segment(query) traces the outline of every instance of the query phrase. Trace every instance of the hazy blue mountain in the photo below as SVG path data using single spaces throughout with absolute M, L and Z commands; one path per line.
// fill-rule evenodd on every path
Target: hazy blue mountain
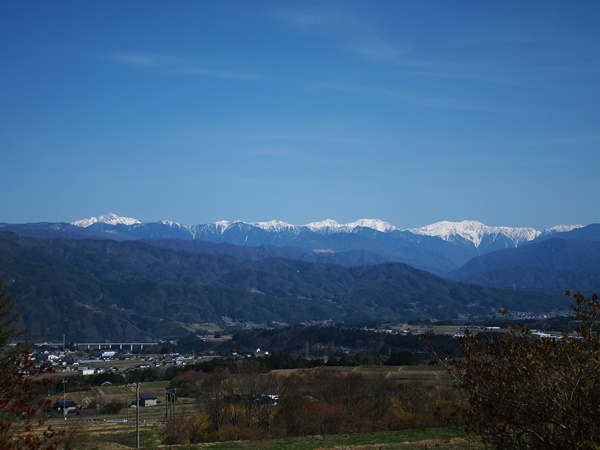
M 590 225 L 569 230 L 562 231 L 553 233 L 543 233 L 536 241 L 538 242 L 543 240 L 552 239 L 581 240 L 585 240 L 600 241 L 600 224 L 590 224 Z
M 532 243 L 516 248 L 493 252 L 474 258 L 461 268 L 450 275 L 449 278 L 459 281 L 497 287 L 515 287 L 521 289 L 541 289 L 583 291 L 600 291 L 600 225 L 596 224 L 566 232 L 560 233 L 549 236 L 542 236 Z

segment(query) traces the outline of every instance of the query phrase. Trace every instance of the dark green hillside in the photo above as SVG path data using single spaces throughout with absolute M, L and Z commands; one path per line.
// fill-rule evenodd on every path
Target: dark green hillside
M 473 259 L 463 267 L 452 275 L 453 279 L 482 285 L 500 287 L 514 287 L 524 289 L 568 290 L 579 291 L 598 290 L 600 286 L 600 241 L 594 240 L 549 239 L 518 248 L 493 252 Z M 588 232 L 594 228 L 587 227 L 580 230 Z
M 353 270 L 357 280 L 345 299 L 348 304 L 365 306 L 350 317 L 359 320 L 362 313 L 362 320 L 374 320 L 379 317 L 394 316 L 406 316 L 426 320 L 433 317 L 438 320 L 456 319 L 458 315 L 487 315 L 501 307 L 514 311 L 546 311 L 554 309 L 558 304 L 563 309 L 567 308 L 563 293 L 553 295 L 536 292 L 516 292 L 512 290 L 492 289 L 481 286 L 450 282 L 427 272 L 417 270 L 403 264 L 388 263 L 380 265 Z
M 23 322 L 32 338 L 60 339 L 64 333 L 71 340 L 89 340 L 154 339 L 187 332 L 190 324 L 230 321 L 266 324 L 272 321 L 292 323 L 327 320 L 350 323 L 372 320 L 451 319 L 491 313 L 501 307 L 517 310 L 543 311 L 566 308 L 563 296 L 546 296 L 470 286 L 448 281 L 398 263 L 350 269 L 330 264 L 319 264 L 283 259 L 268 259 L 260 261 L 243 261 L 229 256 L 196 254 L 159 248 L 137 241 L 117 241 L 19 238 L 15 233 L 0 233 L 0 275 L 5 281 L 23 315 Z
M 257 247 L 237 245 L 226 243 L 215 243 L 199 240 L 161 239 L 144 239 L 143 242 L 159 247 L 177 251 L 184 251 L 189 253 L 229 255 L 239 259 L 254 261 L 275 258 L 293 259 L 308 262 L 314 262 L 334 264 L 350 267 L 373 265 L 385 262 L 389 259 L 376 253 L 365 250 L 351 250 L 343 252 L 319 252 L 309 251 L 296 247 L 262 246 Z

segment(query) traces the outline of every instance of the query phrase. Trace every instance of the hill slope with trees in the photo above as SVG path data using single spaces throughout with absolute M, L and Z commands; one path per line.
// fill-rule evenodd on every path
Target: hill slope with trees
M 274 322 L 295 323 L 321 321 L 348 323 L 383 320 L 435 320 L 488 316 L 502 307 L 510 310 L 542 312 L 567 308 L 563 294 L 545 294 L 485 288 L 448 281 L 400 263 L 387 263 L 363 268 L 346 268 L 331 264 L 319 264 L 275 258 L 258 261 L 246 261 L 223 255 L 195 254 L 156 247 L 137 241 L 84 240 L 23 238 L 11 233 L 0 233 L 0 273 L 14 297 L 30 338 L 60 339 L 64 333 L 72 341 L 93 340 L 150 339 L 187 334 L 191 325 L 205 322 L 230 323 L 254 322 L 266 326 Z
M 528 289 L 568 290 L 574 287 L 582 291 L 597 290 L 600 286 L 600 240 L 566 239 L 548 239 L 515 249 L 508 249 L 491 253 L 475 258 L 450 276 L 453 280 L 489 286 Z

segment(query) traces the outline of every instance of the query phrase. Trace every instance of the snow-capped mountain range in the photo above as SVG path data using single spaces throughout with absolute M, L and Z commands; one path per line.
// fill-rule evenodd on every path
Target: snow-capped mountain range
M 322 221 L 309 223 L 305 225 L 295 225 L 277 220 L 264 222 L 222 221 L 201 225 L 187 226 L 168 220 L 161 221 L 160 224 L 189 231 L 192 236 L 197 236 L 199 230 L 209 230 L 215 234 L 224 234 L 235 227 L 248 226 L 262 230 L 269 233 L 285 233 L 299 234 L 304 228 L 318 234 L 354 233 L 359 229 L 370 229 L 381 233 L 402 232 L 409 232 L 416 235 L 436 237 L 452 243 L 460 239 L 471 243 L 476 249 L 480 246 L 485 237 L 496 239 L 503 236 L 513 243 L 515 247 L 524 242 L 532 241 L 540 236 L 560 232 L 567 232 L 582 226 L 580 225 L 558 225 L 543 231 L 528 227 L 519 228 L 500 226 L 489 226 L 477 221 L 469 220 L 458 222 L 443 221 L 417 228 L 401 229 L 387 222 L 377 219 L 361 219 L 354 222 L 341 224 L 331 218 Z M 128 217 L 121 217 L 113 213 L 76 221 L 71 224 L 78 227 L 86 228 L 96 224 L 101 224 L 114 226 L 119 225 L 135 227 L 144 225 L 140 220 Z
M 521 243 L 531 241 L 539 236 L 544 232 L 531 228 L 517 228 L 493 226 L 489 226 L 477 221 L 466 220 L 461 222 L 451 222 L 445 221 L 436 223 L 419 228 L 409 229 L 415 234 L 438 237 L 447 241 L 452 242 L 459 238 L 469 241 L 477 248 L 481 245 L 483 239 L 487 236 L 494 236 L 492 237 L 504 236 L 514 243 L 515 248 Z
M 547 230 L 490 226 L 477 221 L 448 222 L 444 221 L 418 228 L 402 229 L 379 219 L 361 219 L 347 224 L 329 219 L 299 226 L 276 220 L 264 222 L 224 221 L 195 225 L 185 225 L 169 220 L 145 223 L 137 219 L 110 214 L 78 220 L 72 223 L 0 224 L 0 231 L 11 231 L 23 236 L 42 238 L 60 237 L 74 239 L 144 240 L 153 245 L 194 252 L 224 253 L 238 258 L 257 259 L 273 257 L 299 259 L 310 262 L 331 263 L 347 266 L 361 266 L 391 262 L 401 262 L 443 276 L 454 272 L 475 257 L 499 250 L 519 248 L 553 236 L 573 234 L 581 225 L 558 225 Z

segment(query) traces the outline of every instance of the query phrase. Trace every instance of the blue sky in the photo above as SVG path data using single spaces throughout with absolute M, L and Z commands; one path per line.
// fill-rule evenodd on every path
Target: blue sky
M 145 1 L 57 2 L 8 0 L 0 3 L 0 143 L 3 190 L 0 206 L 0 222 L 70 221 L 112 212 L 147 222 L 168 219 L 189 225 L 224 220 L 263 221 L 277 219 L 298 225 L 330 218 L 344 223 L 363 218 L 380 218 L 402 228 L 416 227 L 442 220 L 479 220 L 489 225 L 548 227 L 558 224 L 600 223 L 600 26 L 600 3 L 596 1 L 301 1 Z

